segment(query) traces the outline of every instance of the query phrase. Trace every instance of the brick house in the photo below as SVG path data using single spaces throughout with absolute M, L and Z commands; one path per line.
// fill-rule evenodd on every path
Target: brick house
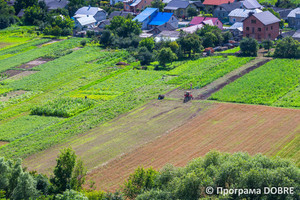
M 139 13 L 146 8 L 146 7 L 151 5 L 151 2 L 154 0 L 125 0 L 124 2 L 123 0 L 124 7 L 124 11 L 136 13 Z
M 243 37 L 251 37 L 257 40 L 261 41 L 266 39 L 270 39 L 273 40 L 278 37 L 279 33 L 279 24 L 280 20 L 270 12 L 269 11 L 265 11 L 265 12 L 258 13 L 252 14 L 254 13 L 249 13 L 249 15 L 243 22 Z

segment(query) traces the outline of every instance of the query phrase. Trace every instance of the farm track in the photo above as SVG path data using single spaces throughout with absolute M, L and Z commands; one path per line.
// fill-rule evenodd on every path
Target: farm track
M 233 82 L 244 75 L 256 69 L 265 64 L 271 60 L 270 58 L 257 58 L 237 69 L 216 80 L 200 89 L 192 89 L 190 90 L 196 100 L 205 100 L 209 98 L 212 94 L 218 91 L 224 87 L 232 82 Z M 183 95 L 185 91 L 178 88 L 166 93 L 166 97 L 171 98 L 179 99 L 183 100 Z
M 148 167 L 152 166 L 156 169 L 160 169 L 168 163 L 178 166 L 185 166 L 191 159 L 203 156 L 208 152 L 213 149 L 220 151 L 233 153 L 239 151 L 247 152 L 252 155 L 258 153 L 262 153 L 269 156 L 273 156 L 298 135 L 300 134 L 300 128 L 299 124 L 300 118 L 300 111 L 291 109 L 275 108 L 265 106 L 247 105 L 224 103 L 217 103 L 212 106 L 205 113 L 194 118 L 188 122 L 167 134 L 148 143 L 98 168 L 89 173 L 87 179 L 95 181 L 97 189 L 109 191 L 115 191 L 134 170 L 139 166 Z

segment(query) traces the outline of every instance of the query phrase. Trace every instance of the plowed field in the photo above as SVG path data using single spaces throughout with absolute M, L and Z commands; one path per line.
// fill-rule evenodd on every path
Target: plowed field
M 213 149 L 225 152 L 230 152 L 245 151 L 251 154 L 262 153 L 271 156 L 273 156 L 293 140 L 300 134 L 300 110 L 296 110 L 279 108 L 275 108 L 263 106 L 217 103 L 209 108 L 203 115 L 199 115 L 183 125 L 167 134 L 137 149 L 94 170 L 88 175 L 88 179 L 96 181 L 97 189 L 113 191 L 117 189 L 135 168 L 139 166 L 149 167 L 152 166 L 157 169 L 159 169 L 168 163 L 178 166 L 183 166 L 192 159 L 204 155 L 208 152 Z M 289 147 L 291 152 L 298 148 L 296 144 Z M 289 156 L 297 162 L 297 150 L 295 155 Z

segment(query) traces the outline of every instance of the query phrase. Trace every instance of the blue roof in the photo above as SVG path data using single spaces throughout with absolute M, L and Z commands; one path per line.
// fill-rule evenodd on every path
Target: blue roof
M 174 13 L 159 12 L 151 21 L 149 24 L 150 25 L 160 25 L 164 24 L 169 21 L 173 14 Z
M 158 8 L 146 8 L 146 9 L 134 18 L 133 21 L 137 20 L 139 22 L 143 22 L 145 20 L 154 13 L 157 12 L 158 12 Z

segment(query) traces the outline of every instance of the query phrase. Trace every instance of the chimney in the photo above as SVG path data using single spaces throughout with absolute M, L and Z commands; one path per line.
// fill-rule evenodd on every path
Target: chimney
M 91 8 L 91 5 L 89 5 L 88 10 Z
M 228 5 L 229 4 L 232 2 L 228 1 Z
M 255 13 L 253 12 L 249 12 L 248 15 L 248 17 L 253 15 Z

